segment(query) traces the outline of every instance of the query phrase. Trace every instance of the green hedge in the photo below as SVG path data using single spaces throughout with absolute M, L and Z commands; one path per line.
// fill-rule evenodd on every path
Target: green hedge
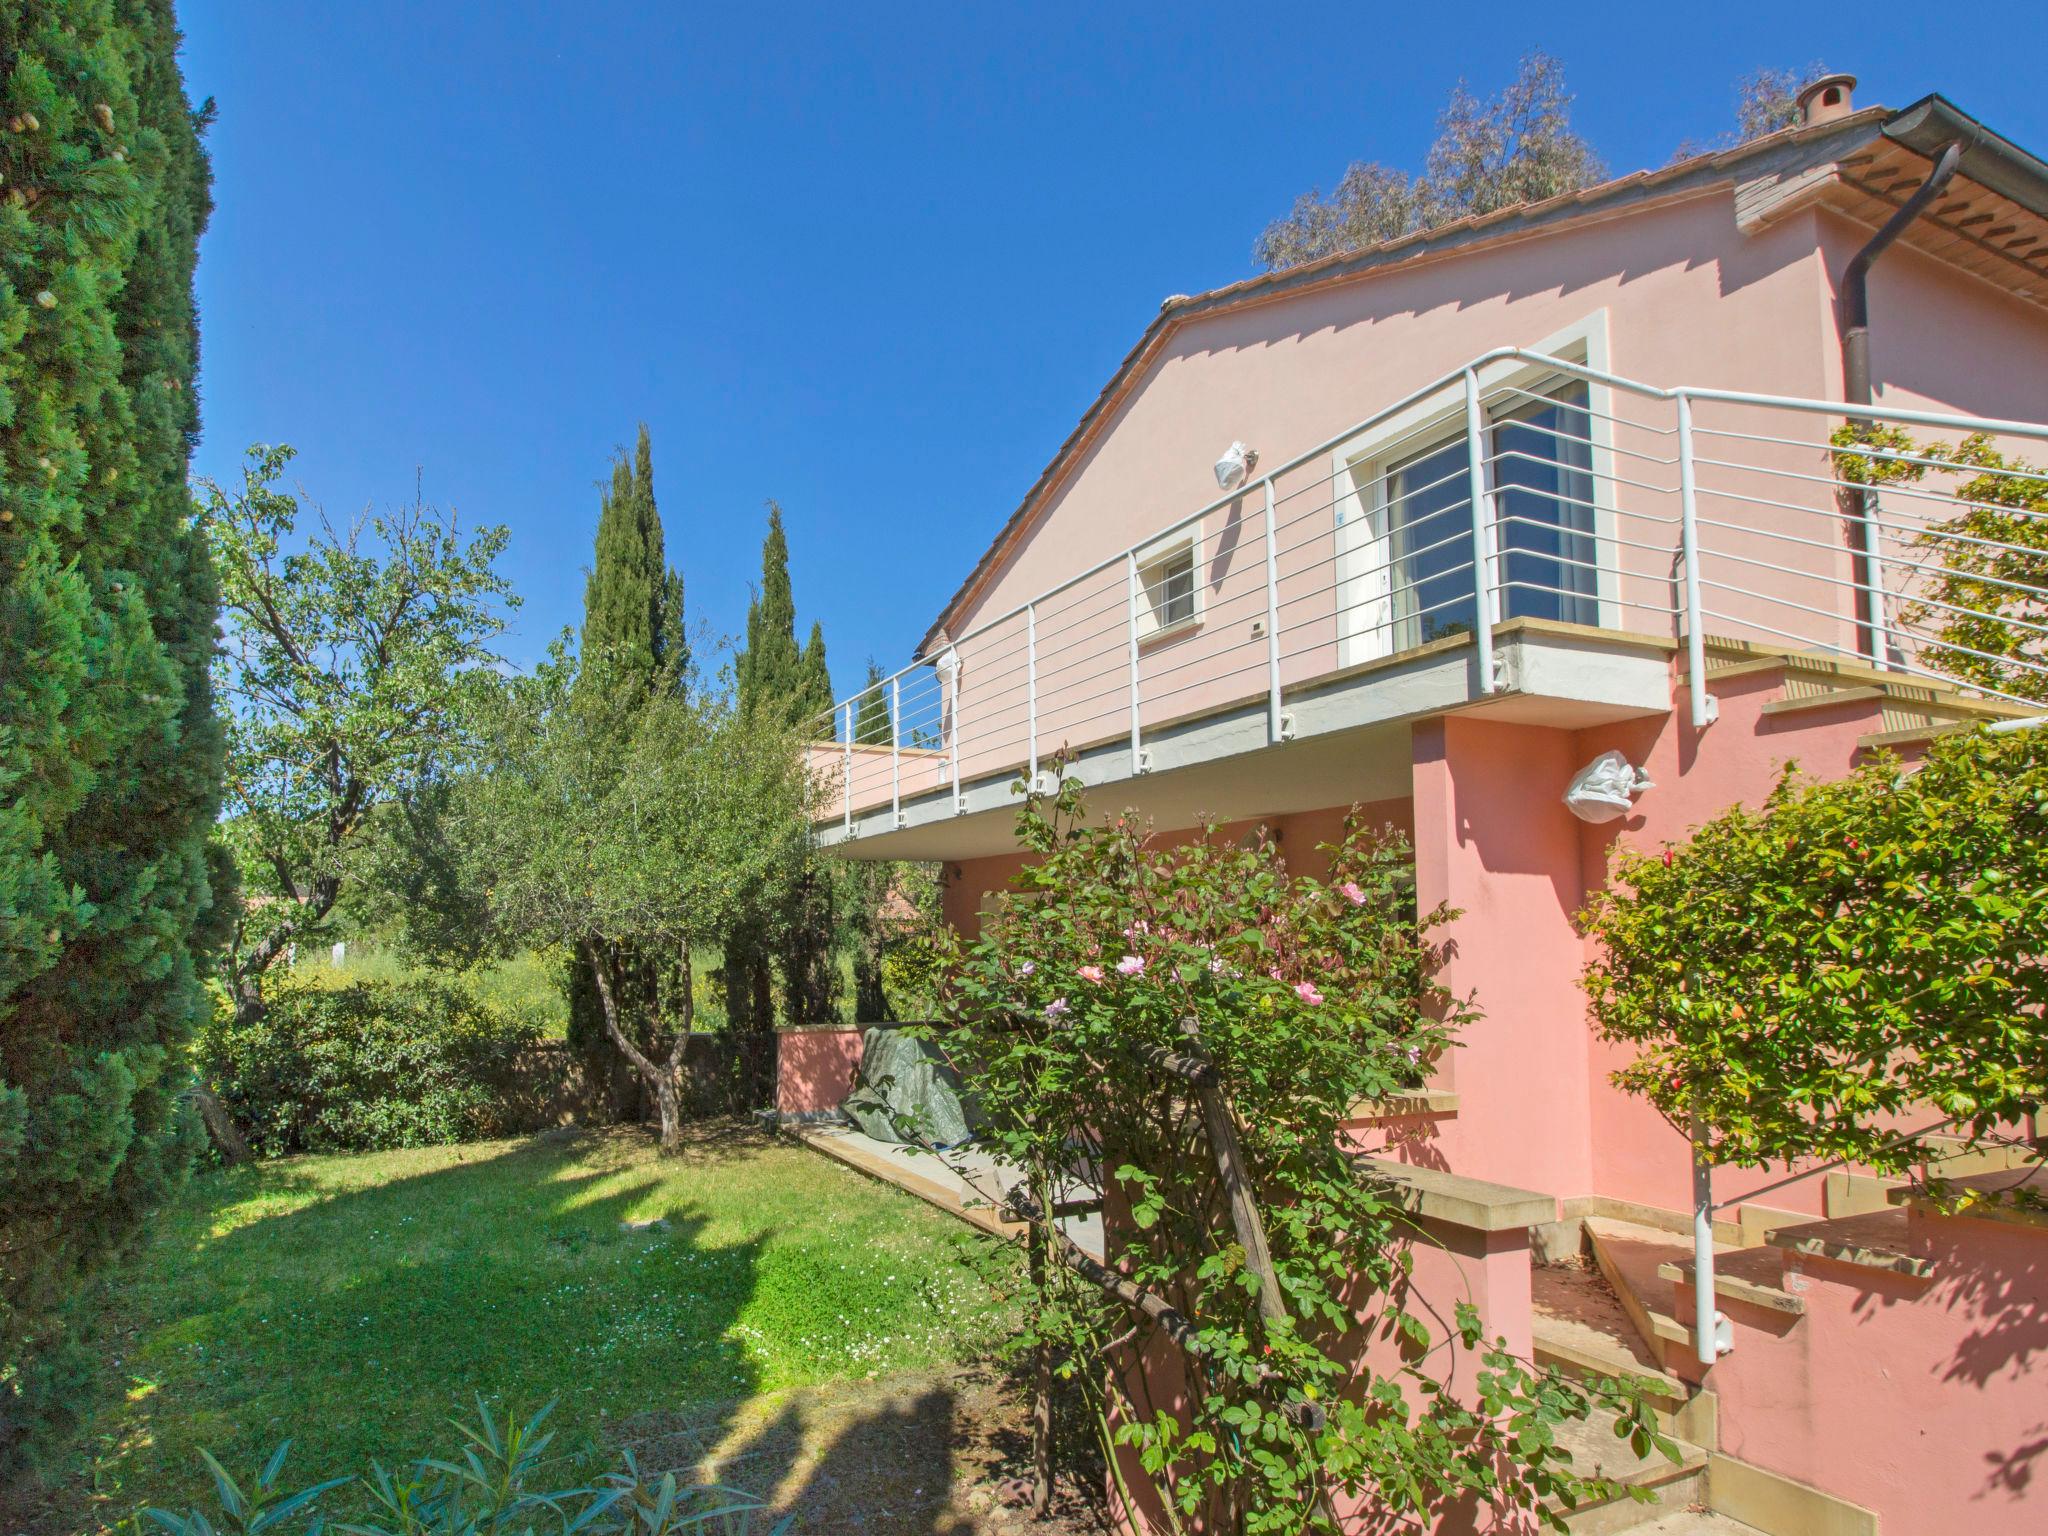
M 395 1149 L 518 1134 L 548 1124 L 565 1091 L 563 1052 L 548 1049 L 537 1026 L 486 1004 L 462 988 L 439 981 L 363 981 L 337 989 L 289 984 L 275 989 L 261 1021 L 245 1027 L 223 1017 L 205 1032 L 201 1046 L 205 1071 L 258 1155 Z

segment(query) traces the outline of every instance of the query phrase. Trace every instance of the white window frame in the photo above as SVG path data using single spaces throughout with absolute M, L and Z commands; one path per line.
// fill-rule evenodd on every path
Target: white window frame
M 1204 582 L 1202 578 L 1202 524 L 1198 521 L 1152 542 L 1135 552 L 1140 600 L 1137 615 L 1138 638 L 1141 645 L 1193 632 L 1201 627 L 1204 615 Z M 1161 610 L 1166 600 L 1161 590 L 1166 579 L 1163 567 L 1185 555 L 1189 559 L 1190 599 L 1188 616 L 1170 623 L 1162 621 Z
M 1386 499 L 1387 472 L 1395 464 L 1441 446 L 1465 432 L 1463 388 L 1455 384 L 1335 448 L 1330 465 L 1336 535 L 1335 598 L 1340 669 L 1393 655 L 1395 634 Z M 1620 578 L 1616 561 L 1611 389 L 1597 380 L 1587 380 L 1595 562 L 1595 611 L 1600 628 L 1618 628 Z M 1528 348 L 1601 373 L 1609 372 L 1608 312 L 1604 307 Z M 1508 384 L 1533 391 L 1577 377 L 1507 358 L 1479 370 L 1482 395 Z M 1492 573 L 1500 558 L 1496 539 L 1487 550 L 1490 608 L 1499 623 L 1499 593 Z

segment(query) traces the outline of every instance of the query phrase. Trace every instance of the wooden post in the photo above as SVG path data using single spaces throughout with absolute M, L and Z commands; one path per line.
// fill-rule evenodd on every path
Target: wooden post
M 1052 1497 L 1053 1463 L 1053 1358 L 1050 1340 L 1044 1334 L 1042 1313 L 1047 1289 L 1047 1223 L 1035 1222 L 1028 1227 L 1029 1278 L 1040 1305 L 1039 1336 L 1034 1349 L 1034 1386 L 1032 1424 L 1033 1477 L 1032 1510 L 1034 1518 L 1043 1519 L 1049 1511 Z

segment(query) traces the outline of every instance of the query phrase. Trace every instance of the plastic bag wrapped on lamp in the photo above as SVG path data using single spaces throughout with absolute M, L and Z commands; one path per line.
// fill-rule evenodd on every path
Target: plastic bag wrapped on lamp
M 1568 809 L 1580 819 L 1592 823 L 1604 823 L 1629 814 L 1634 796 L 1654 786 L 1646 772 L 1636 767 L 1619 751 L 1607 751 L 1575 774 L 1563 798 Z

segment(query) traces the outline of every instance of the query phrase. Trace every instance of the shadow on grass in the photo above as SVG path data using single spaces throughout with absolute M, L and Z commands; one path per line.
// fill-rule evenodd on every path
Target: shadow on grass
M 446 1420 L 471 1415 L 479 1391 L 504 1415 L 523 1416 L 553 1398 L 562 1461 L 549 1476 L 580 1479 L 611 1467 L 598 1425 L 625 1405 L 698 1398 L 733 1401 L 758 1391 L 758 1371 L 734 1329 L 755 1293 L 767 1230 L 714 1246 L 704 1240 L 714 1216 L 676 1171 L 715 1173 L 759 1144 L 706 1133 L 674 1159 L 650 1159 L 637 1131 L 492 1145 L 379 1183 L 339 1188 L 313 1160 L 209 1175 L 183 1219 L 123 1290 L 153 1305 L 139 1316 L 114 1294 L 102 1320 L 111 1362 L 103 1387 L 101 1495 L 81 1495 L 93 1522 L 116 1523 L 140 1503 L 183 1503 L 203 1496 L 202 1447 L 233 1468 L 252 1467 L 282 1439 L 293 1439 L 290 1481 L 302 1483 L 456 1451 L 460 1437 Z M 285 1209 L 232 1213 L 232 1206 L 275 1196 Z M 322 1503 L 345 1515 L 351 1503 L 344 1494 Z M 77 1510 L 50 1531 L 81 1529 Z

